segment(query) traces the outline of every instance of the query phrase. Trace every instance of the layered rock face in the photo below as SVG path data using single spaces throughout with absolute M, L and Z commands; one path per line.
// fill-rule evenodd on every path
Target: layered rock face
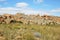
M 45 15 L 42 16 L 38 15 L 27 15 L 20 13 L 18 13 L 14 15 L 8 14 L 0 15 L 0 23 L 7 23 L 5 24 L 14 23 L 18 22 L 16 23 L 28 24 L 38 24 L 43 25 L 52 24 L 56 25 L 54 24 L 60 24 L 60 17 L 53 16 Z

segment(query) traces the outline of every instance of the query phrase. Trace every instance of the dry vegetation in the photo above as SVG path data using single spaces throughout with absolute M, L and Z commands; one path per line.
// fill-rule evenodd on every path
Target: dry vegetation
M 32 24 L 26 25 L 28 24 L 24 25 L 26 24 L 14 23 L 10 23 L 12 24 L 0 24 L 0 40 L 60 40 L 60 25 L 40 25 L 36 24 L 30 25 Z

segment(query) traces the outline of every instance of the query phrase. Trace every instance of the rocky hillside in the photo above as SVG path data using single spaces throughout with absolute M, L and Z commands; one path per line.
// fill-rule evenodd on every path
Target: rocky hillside
M 43 25 L 52 24 L 56 25 L 54 24 L 60 24 L 60 17 L 47 15 L 40 16 L 39 14 L 37 15 L 27 15 L 20 13 L 18 13 L 14 15 L 10 14 L 6 14 L 0 15 L 0 21 L 1 25 L 3 23 L 9 24 L 10 23 L 14 23 L 18 22 L 16 23 L 28 24 L 38 24 Z

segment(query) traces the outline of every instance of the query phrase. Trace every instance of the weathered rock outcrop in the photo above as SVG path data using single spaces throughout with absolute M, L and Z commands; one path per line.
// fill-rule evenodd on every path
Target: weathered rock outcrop
M 18 23 L 29 24 L 36 24 L 43 25 L 52 24 L 56 25 L 54 24 L 60 24 L 60 17 L 52 16 L 46 15 L 40 16 L 39 14 L 37 15 L 27 15 L 20 13 L 22 14 L 18 13 L 14 15 L 8 14 L 0 15 L 0 23 L 6 23 L 6 24 L 20 22 Z

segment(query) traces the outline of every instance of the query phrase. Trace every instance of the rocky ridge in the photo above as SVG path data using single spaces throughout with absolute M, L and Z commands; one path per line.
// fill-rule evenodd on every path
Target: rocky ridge
M 14 23 L 18 22 L 16 23 L 28 24 L 38 24 L 43 25 L 52 24 L 56 25 L 54 24 L 60 24 L 60 17 L 47 15 L 40 16 L 39 14 L 35 15 L 27 15 L 20 13 L 18 13 L 14 15 L 10 14 L 6 14 L 0 15 L 0 21 L 1 25 L 3 23 L 9 24 L 10 23 Z

